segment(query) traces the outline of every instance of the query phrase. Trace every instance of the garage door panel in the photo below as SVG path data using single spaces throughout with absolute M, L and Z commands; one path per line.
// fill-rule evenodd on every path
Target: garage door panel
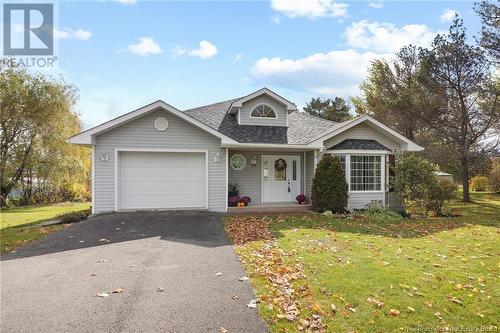
M 151 152 L 121 152 L 119 160 L 119 209 L 139 209 L 144 208 L 148 209 L 165 208 L 200 208 L 205 207 L 206 199 L 206 165 L 204 153 Z
M 138 180 L 130 181 L 128 180 L 122 183 L 121 192 L 122 190 L 122 196 L 128 195 L 128 193 L 132 193 L 132 195 L 135 195 L 134 192 L 139 192 L 145 195 L 148 193 L 165 194 L 172 193 L 179 194 L 186 193 L 190 193 L 194 191 L 198 192 L 200 189 L 200 184 L 203 180 L 201 178 L 197 181 L 193 181 L 186 179 L 177 180 L 171 181 L 149 181 L 143 182 Z

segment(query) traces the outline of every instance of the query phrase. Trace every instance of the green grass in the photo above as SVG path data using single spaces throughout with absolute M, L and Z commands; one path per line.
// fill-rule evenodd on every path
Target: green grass
M 321 320 L 324 331 L 332 332 L 405 332 L 440 329 L 475 328 L 497 326 L 500 318 L 499 253 L 500 196 L 489 193 L 472 193 L 473 203 L 451 202 L 449 209 L 463 215 L 455 218 L 402 219 L 359 216 L 352 218 L 328 218 L 320 215 L 271 217 L 269 227 L 276 237 L 274 242 L 255 241 L 235 246 L 255 290 L 261 301 L 258 310 L 273 332 L 297 332 L 309 322 Z M 298 319 L 286 320 L 287 307 L 292 314 L 294 308 L 298 308 Z M 380 308 L 368 301 L 369 297 L 384 303 Z M 391 315 L 391 309 L 399 311 L 399 315 Z
M 60 215 L 71 212 L 86 210 L 90 208 L 91 203 L 66 202 L 68 203 L 63 203 L 44 206 L 27 206 L 0 210 L 0 229 L 1 229 L 29 224 L 34 224 L 53 219 Z
M 58 215 L 66 214 L 72 212 L 81 212 L 90 209 L 90 203 L 69 203 L 63 203 L 45 206 L 31 206 L 19 207 L 8 209 L 2 209 L 0 212 L 0 252 L 3 253 L 15 250 L 19 247 L 41 238 L 47 234 L 58 231 L 67 225 L 54 225 L 43 227 L 35 226 L 44 221 L 55 219 Z
M 33 241 L 40 239 L 50 233 L 58 231 L 66 227 L 68 225 L 61 224 L 43 227 L 25 226 L 17 227 L 13 227 L 0 230 L 0 253 L 4 253 L 13 251 L 22 246 L 28 244 Z

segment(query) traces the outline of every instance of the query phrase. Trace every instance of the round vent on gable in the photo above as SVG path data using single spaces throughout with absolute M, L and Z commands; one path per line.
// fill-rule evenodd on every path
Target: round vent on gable
M 168 121 L 166 118 L 162 117 L 157 117 L 154 122 L 154 126 L 157 130 L 161 131 L 165 131 L 168 127 Z

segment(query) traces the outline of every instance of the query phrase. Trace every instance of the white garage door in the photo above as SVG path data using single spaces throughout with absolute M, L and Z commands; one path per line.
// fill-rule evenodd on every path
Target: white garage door
M 206 208 L 206 170 L 205 153 L 152 152 L 119 152 L 119 209 L 155 209 L 186 208 Z

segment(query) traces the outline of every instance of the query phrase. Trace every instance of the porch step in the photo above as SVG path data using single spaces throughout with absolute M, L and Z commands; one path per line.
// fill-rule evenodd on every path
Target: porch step
M 301 205 L 295 204 L 297 205 L 286 205 L 276 206 L 260 205 L 241 207 L 228 207 L 228 213 L 232 215 L 241 214 L 262 214 L 291 213 L 300 212 L 309 213 L 313 213 L 312 206 L 311 204 L 305 205 Z

